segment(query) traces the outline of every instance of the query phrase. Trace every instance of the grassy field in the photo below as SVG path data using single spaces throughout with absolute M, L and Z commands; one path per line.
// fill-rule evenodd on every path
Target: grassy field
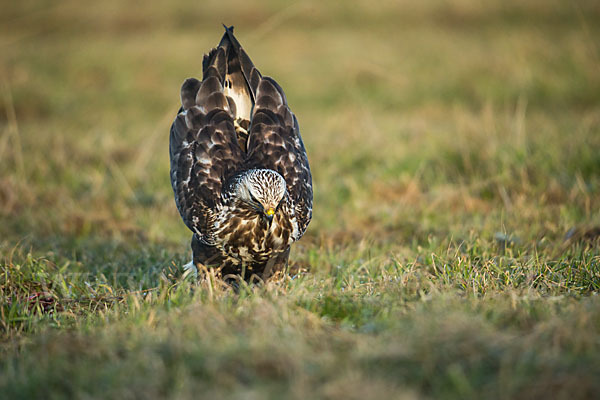
M 18 1 L 0 0 L 0 389 L 0 398 L 173 398 L 250 399 L 590 398 L 600 396 L 600 15 L 598 1 L 403 1 L 301 2 L 286 4 L 277 1 L 137 2 Z M 168 130 L 179 105 L 179 87 L 185 78 L 200 75 L 201 57 L 222 35 L 221 22 L 236 25 L 236 34 L 262 72 L 279 80 L 300 123 L 313 171 L 315 190 L 314 218 L 305 237 L 291 249 L 291 274 L 283 280 L 233 291 L 217 281 L 183 279 L 181 266 L 190 259 L 189 234 L 176 211 L 168 175 Z

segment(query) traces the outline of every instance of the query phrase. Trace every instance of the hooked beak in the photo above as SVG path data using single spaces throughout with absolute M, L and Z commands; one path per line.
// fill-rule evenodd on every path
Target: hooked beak
M 266 210 L 265 210 L 264 214 L 269 222 L 271 222 L 273 219 L 273 215 L 274 217 L 275 212 L 274 208 L 270 208 Z

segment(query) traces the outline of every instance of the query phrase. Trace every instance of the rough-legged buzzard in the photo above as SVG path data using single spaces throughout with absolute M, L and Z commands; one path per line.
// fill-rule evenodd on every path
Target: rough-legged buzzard
M 187 267 L 194 269 L 198 266 L 215 267 L 223 275 L 244 273 L 246 280 L 255 274 L 263 279 L 286 266 L 291 244 L 302 237 L 312 217 L 312 183 L 309 165 L 296 117 L 291 111 L 282 88 L 271 78 L 262 76 L 233 34 L 233 27 L 227 28 L 218 46 L 203 57 L 203 81 L 192 78 L 186 79 L 181 89 L 181 108 L 171 128 L 170 139 L 171 181 L 177 207 L 184 222 L 193 233 L 192 242 L 193 260 Z

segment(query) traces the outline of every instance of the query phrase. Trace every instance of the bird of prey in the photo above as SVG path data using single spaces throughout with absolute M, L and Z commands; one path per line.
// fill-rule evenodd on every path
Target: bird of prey
M 289 108 L 284 92 L 277 82 L 270 77 L 262 76 L 233 34 L 233 27 L 225 27 L 225 32 L 218 46 L 203 57 L 203 81 L 192 78 L 186 79 L 181 88 L 181 107 L 170 130 L 170 176 L 176 204 L 183 221 L 193 233 L 191 246 L 194 259 L 185 268 L 196 272 L 198 265 L 216 269 L 222 276 L 239 275 L 246 279 L 256 276 L 265 279 L 286 267 L 291 244 L 302 237 L 311 219 L 313 194 L 310 168 L 296 117 Z

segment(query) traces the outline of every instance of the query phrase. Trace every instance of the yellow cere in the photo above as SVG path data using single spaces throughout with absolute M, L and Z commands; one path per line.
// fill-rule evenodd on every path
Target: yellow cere
M 267 217 L 268 216 L 270 216 L 274 215 L 275 211 L 273 208 L 269 208 L 266 212 Z

